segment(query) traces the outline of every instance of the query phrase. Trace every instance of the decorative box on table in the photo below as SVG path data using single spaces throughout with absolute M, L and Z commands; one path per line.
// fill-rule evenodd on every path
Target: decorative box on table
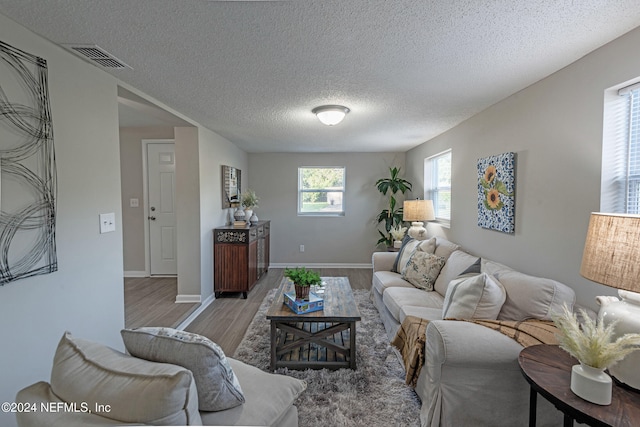
M 324 302 L 323 298 L 320 297 L 312 292 L 309 292 L 309 301 L 298 299 L 296 299 L 294 291 L 284 293 L 284 304 L 297 314 L 303 314 L 323 310 Z

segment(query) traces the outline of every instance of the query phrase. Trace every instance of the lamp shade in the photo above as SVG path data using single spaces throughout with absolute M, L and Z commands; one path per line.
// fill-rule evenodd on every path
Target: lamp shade
M 580 274 L 584 277 L 595 282 L 616 288 L 640 293 L 640 215 L 612 214 L 592 213 L 590 219 L 583 255 Z
M 336 125 L 342 121 L 350 109 L 346 107 L 337 105 L 324 105 L 326 106 L 315 107 L 312 111 L 318 118 L 323 124 L 330 126 Z
M 403 221 L 430 221 L 435 219 L 434 209 L 432 200 L 405 200 L 403 206 Z

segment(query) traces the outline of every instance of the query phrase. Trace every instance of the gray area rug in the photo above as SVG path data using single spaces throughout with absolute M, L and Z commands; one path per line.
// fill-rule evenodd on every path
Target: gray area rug
M 414 391 L 404 383 L 404 370 L 389 343 L 377 310 L 369 299 L 370 292 L 365 290 L 354 290 L 354 295 L 363 321 L 357 323 L 357 369 L 321 370 L 292 370 L 282 367 L 275 372 L 305 380 L 309 386 L 296 402 L 299 413 L 299 426 L 304 427 L 321 425 L 328 426 L 419 426 L 420 401 Z M 270 336 L 270 325 L 266 318 L 266 313 L 274 297 L 275 289 L 266 296 L 233 357 L 269 372 Z

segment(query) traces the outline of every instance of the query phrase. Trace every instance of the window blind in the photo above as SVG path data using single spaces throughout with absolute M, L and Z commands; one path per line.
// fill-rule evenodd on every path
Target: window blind
M 640 214 L 640 83 L 619 90 L 616 97 L 604 108 L 609 112 L 605 118 L 605 128 L 609 128 L 610 132 L 605 131 L 605 137 L 603 144 L 601 208 L 602 212 Z

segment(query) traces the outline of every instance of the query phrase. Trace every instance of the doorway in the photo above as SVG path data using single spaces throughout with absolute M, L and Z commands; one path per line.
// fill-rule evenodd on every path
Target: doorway
M 142 140 L 144 165 L 143 169 L 144 187 L 144 206 L 146 214 L 145 223 L 145 246 L 147 270 L 150 276 L 173 276 L 177 274 L 177 239 L 175 189 L 175 145 L 173 140 Z

